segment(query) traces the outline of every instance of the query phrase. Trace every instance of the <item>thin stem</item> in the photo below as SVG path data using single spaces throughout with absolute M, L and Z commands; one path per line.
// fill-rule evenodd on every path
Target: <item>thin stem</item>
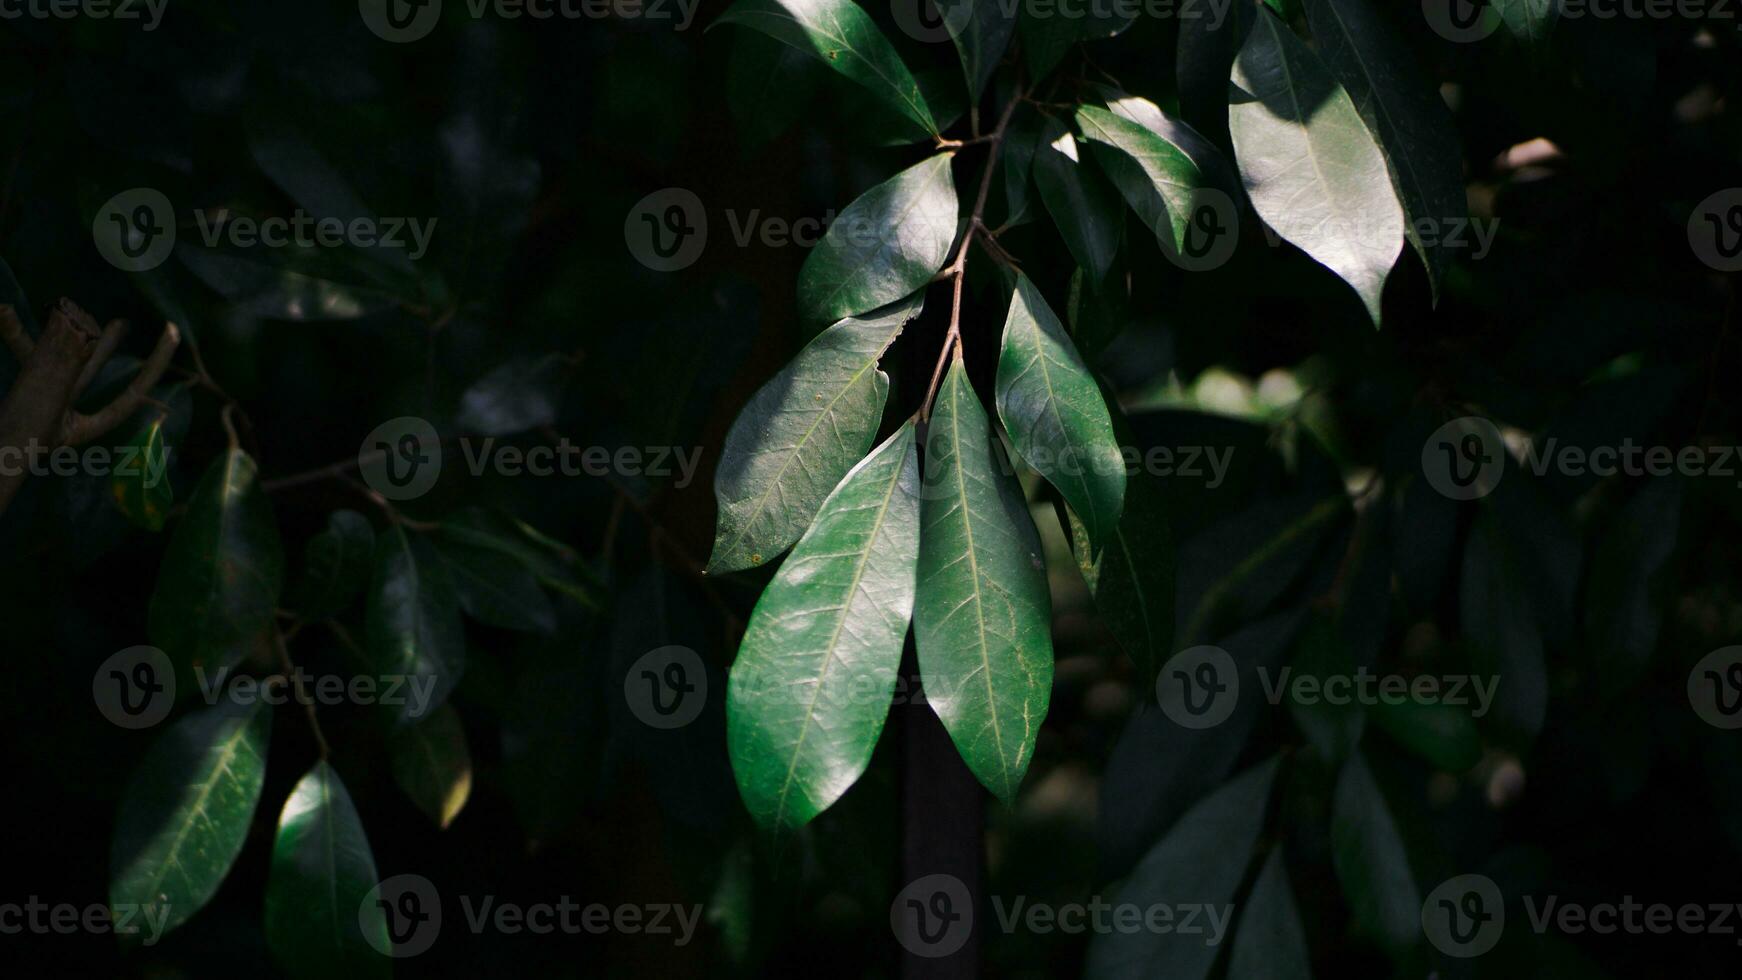
M 960 317 L 968 250 L 977 236 L 989 236 L 983 217 L 1000 148 L 1015 110 L 1025 97 L 1019 92 L 1006 104 L 992 133 L 974 140 L 987 142 L 989 147 L 972 210 L 958 250 L 945 275 L 953 280 L 951 313 L 949 326 L 924 398 L 917 416 L 922 421 L 928 421 L 933 401 L 942 378 L 947 358 L 953 350 L 956 359 L 960 361 L 963 351 Z
M 318 720 L 313 700 L 310 696 L 302 676 L 288 654 L 288 639 L 300 631 L 301 623 L 294 623 L 288 631 L 275 628 L 273 632 L 280 661 L 284 672 L 296 689 L 298 701 L 302 704 L 313 736 L 317 744 L 320 756 L 323 760 L 330 759 L 331 749 Z

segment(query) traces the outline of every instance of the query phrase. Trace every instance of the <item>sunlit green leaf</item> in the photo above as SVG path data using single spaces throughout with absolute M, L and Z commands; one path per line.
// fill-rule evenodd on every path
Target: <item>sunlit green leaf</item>
M 341 780 L 325 760 L 320 761 L 295 785 L 280 815 L 265 898 L 264 927 L 267 943 L 280 967 L 296 978 L 388 977 L 391 961 L 377 951 L 389 947 L 386 919 L 382 909 L 364 900 L 379 881 L 374 858 L 359 816 Z
M 911 167 L 865 192 L 842 211 L 806 260 L 800 274 L 798 289 L 800 310 L 808 321 L 821 322 L 856 316 L 903 299 L 925 286 L 944 264 L 956 232 L 959 205 L 950 172 L 950 154 L 939 154 Z

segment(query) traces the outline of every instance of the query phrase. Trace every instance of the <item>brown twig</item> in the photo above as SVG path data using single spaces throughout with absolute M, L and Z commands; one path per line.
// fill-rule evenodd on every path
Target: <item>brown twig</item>
M 301 675 L 288 653 L 288 640 L 299 632 L 302 624 L 298 622 L 291 625 L 288 630 L 274 628 L 274 638 L 283 672 L 296 689 L 297 698 L 304 708 L 310 729 L 317 744 L 321 760 L 330 759 L 330 746 L 319 723 L 314 704 Z
M 960 325 L 961 305 L 969 247 L 978 236 L 990 237 L 983 220 L 983 216 L 999 152 L 1015 109 L 1026 98 L 1020 92 L 1006 104 L 992 133 L 967 142 L 986 142 L 989 147 L 972 210 L 956 254 L 944 275 L 953 279 L 951 313 L 948 329 L 926 393 L 916 414 L 921 421 L 928 421 L 933 400 L 941 382 L 946 362 L 952 351 L 958 360 L 962 355 L 962 341 Z

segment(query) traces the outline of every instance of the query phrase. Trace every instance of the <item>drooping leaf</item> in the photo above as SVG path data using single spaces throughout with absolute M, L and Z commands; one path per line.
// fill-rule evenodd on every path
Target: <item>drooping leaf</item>
M 233 449 L 212 463 L 196 488 L 166 551 L 149 608 L 149 631 L 154 644 L 166 651 L 179 671 L 200 667 L 209 672 L 235 665 L 268 635 L 282 586 L 284 566 L 282 547 L 269 503 L 258 485 L 255 462 L 242 451 Z
M 713 23 L 737 24 L 754 29 L 796 49 L 812 55 L 836 71 L 869 90 L 881 100 L 916 123 L 926 134 L 939 132 L 930 109 L 911 73 L 867 13 L 851 0 L 739 0 Z
M 493 436 L 513 434 L 554 423 L 561 401 L 563 383 L 569 372 L 570 364 L 559 356 L 552 355 L 539 358 L 515 358 L 495 368 L 469 387 L 463 394 L 455 420 L 461 430 L 471 434 Z
M 1182 251 L 1187 247 L 1188 228 L 1201 203 L 1203 190 L 1214 184 L 1199 161 L 1208 159 L 1214 148 L 1184 124 L 1155 112 L 1154 122 L 1166 128 L 1157 129 L 1115 111 L 1090 105 L 1078 106 L 1077 121 L 1085 139 L 1113 148 L 1117 153 L 1098 152 L 1094 155 L 1118 191 L 1160 241 Z
M 1235 61 L 1231 78 L 1229 124 L 1239 170 L 1256 211 L 1278 234 L 1339 275 L 1357 291 L 1376 326 L 1380 320 L 1380 303 L 1385 281 L 1403 245 L 1405 221 L 1383 154 L 1350 98 L 1319 57 L 1275 15 L 1262 10 Z
M 1104 281 L 1118 251 L 1124 223 L 1124 210 L 1121 200 L 1102 174 L 1082 160 L 1077 140 L 1063 122 L 1049 118 L 1042 123 L 1042 134 L 1036 145 L 1033 167 L 1034 180 L 1046 207 L 1073 257 L 1098 282 Z
M 1174 652 L 1175 572 L 1175 547 L 1160 477 L 1141 469 L 1127 477 L 1123 510 L 1117 527 L 1095 565 L 1095 580 L 1091 588 L 1097 612 L 1138 669 L 1138 682 L 1145 690 L 1152 686 L 1157 669 Z
M 1017 19 L 1012 10 L 1003 0 L 936 0 L 936 6 L 956 48 L 965 74 L 971 101 L 977 104 L 1016 31 Z
M 402 722 L 416 721 L 444 702 L 465 667 L 465 642 L 458 598 L 447 567 L 427 539 L 409 534 L 402 524 L 395 524 L 378 536 L 373 577 L 365 609 L 367 652 L 378 676 L 403 677 L 407 696 L 398 713 Z
M 392 963 L 377 950 L 389 947 L 387 922 L 382 909 L 364 900 L 379 881 L 374 858 L 359 816 L 341 780 L 325 760 L 321 760 L 296 784 L 279 818 L 265 898 L 264 929 L 267 943 L 279 965 L 292 977 L 325 979 L 336 976 L 387 977 Z
M 121 804 L 111 850 L 110 907 L 135 906 L 161 915 L 165 934 L 185 922 L 211 900 L 241 850 L 261 794 L 272 711 L 259 698 L 246 703 L 223 697 L 215 706 L 194 712 L 175 723 L 150 748 L 130 782 Z M 134 920 L 149 921 L 143 914 Z
M 390 763 L 395 781 L 417 807 L 445 830 L 466 805 L 472 785 L 472 767 L 467 739 L 458 714 L 451 704 L 444 704 L 416 723 L 396 727 L 389 736 Z
M 1317 614 L 1310 618 L 1300 638 L 1299 650 L 1286 676 L 1285 689 L 1288 709 L 1313 748 L 1326 763 L 1334 767 L 1354 752 L 1362 736 L 1366 720 L 1362 703 L 1337 703 L 1326 690 L 1326 681 L 1335 678 L 1353 678 L 1355 671 L 1353 661 L 1329 614 Z
M 159 416 L 144 425 L 129 441 L 111 476 L 110 487 L 112 498 L 123 514 L 137 526 L 153 532 L 161 531 L 173 501 L 173 492 L 168 476 L 168 458 L 165 445 L 165 417 Z
M 1333 865 L 1360 928 L 1390 952 L 1400 952 L 1419 942 L 1422 896 L 1412 874 L 1398 824 L 1362 754 L 1356 753 L 1344 764 L 1334 792 L 1332 822 Z
M 1454 773 L 1466 772 L 1482 759 L 1482 743 L 1480 733 L 1469 709 L 1463 706 L 1440 702 L 1425 702 L 1409 699 L 1397 702 L 1381 699 L 1367 713 L 1376 726 L 1391 736 L 1393 740 L 1443 771 Z M 1475 701 L 1481 696 L 1473 690 L 1466 690 L 1463 695 Z M 1473 678 L 1476 683 L 1487 684 L 1492 678 Z
M 530 570 L 540 584 L 572 599 L 587 609 L 597 609 L 600 603 L 599 594 L 603 587 L 596 574 L 566 545 L 551 538 L 530 525 L 507 514 L 480 508 L 468 508 L 443 521 L 439 532 L 442 537 L 475 548 L 499 552 Z
M 1018 27 L 1021 36 L 1025 62 L 1031 77 L 1038 81 L 1046 78 L 1064 59 L 1076 43 L 1109 38 L 1120 34 L 1137 20 L 1137 10 L 1134 6 L 1089 4 L 1074 8 L 1065 3 L 1054 6 L 1024 3 L 1022 7 Z
M 306 619 L 328 618 L 342 611 L 368 583 L 375 547 L 375 533 L 368 519 L 353 510 L 338 510 L 329 516 L 327 529 L 311 538 L 305 550 L 303 574 L 296 592 L 295 608 Z
M 478 622 L 504 629 L 550 633 L 556 626 L 556 612 L 531 568 L 511 555 L 500 550 L 469 544 L 449 537 L 437 538 L 435 550 L 446 564 L 461 607 L 467 615 Z
M 1229 980 L 1311 980 L 1310 951 L 1286 868 L 1282 848 L 1278 847 L 1271 852 L 1244 904 L 1236 934 L 1228 972 Z
M 928 433 L 919 568 L 919 594 L 913 618 L 924 691 L 971 771 L 1001 800 L 1012 801 L 1032 758 L 1033 746 L 1049 702 L 1054 665 L 1050 631 L 1050 598 L 1041 547 L 1019 486 L 999 456 L 986 416 L 959 357 L 952 363 L 938 391 Z
M 800 536 L 822 502 L 849 469 L 865 455 L 875 437 L 887 398 L 888 379 L 877 363 L 908 322 L 919 314 L 924 295 L 917 293 L 889 307 L 866 316 L 843 319 L 821 333 L 750 399 L 728 432 L 714 480 L 718 511 L 716 541 L 707 572 L 717 574 L 757 566 L 774 558 Z
M 1452 230 L 1462 228 L 1467 218 L 1459 142 L 1447 107 L 1405 43 L 1370 0 L 1306 0 L 1306 13 L 1322 56 L 1379 142 L 1408 222 L 1405 233 L 1425 264 L 1435 297 L 1453 257 Z
M 1086 526 L 1097 549 L 1106 544 L 1120 521 L 1126 482 L 1124 462 L 1100 388 L 1037 287 L 1019 272 L 1004 328 L 996 381 L 996 402 L 999 415 L 1018 454 L 1053 484 Z
M 733 769 L 748 810 L 761 826 L 778 831 L 795 830 L 838 799 L 865 771 L 887 715 L 914 602 L 920 514 L 919 474 L 914 425 L 911 421 L 850 471 L 824 502 L 812 524 L 756 604 L 730 674 L 727 723 Z
M 956 233 L 958 202 L 950 171 L 950 154 L 938 154 L 911 167 L 869 190 L 847 206 L 808 256 L 800 272 L 798 291 L 800 311 L 810 322 L 825 322 L 856 316 L 903 299 L 924 287 L 944 264 Z
M 1664 612 L 1657 578 L 1677 546 L 1684 481 L 1668 477 L 1648 481 L 1610 522 L 1592 557 L 1583 615 L 1593 671 L 1604 695 L 1611 698 L 1631 690 L 1656 650 Z
M 1541 730 L 1547 713 L 1548 685 L 1543 624 L 1534 602 L 1526 570 L 1500 541 L 1504 533 L 1490 511 L 1482 514 L 1471 529 L 1465 546 L 1459 589 L 1460 618 L 1478 675 L 1501 678 L 1494 710 L 1484 721 L 1515 747 L 1527 747 Z
M 1118 904 L 1149 908 L 1159 905 L 1192 905 L 1223 912 L 1232 902 L 1266 820 L 1267 804 L 1279 765 L 1274 758 L 1241 774 L 1188 811 L 1137 864 L 1116 898 Z M 1208 975 L 1221 949 L 1206 934 L 1142 929 L 1131 931 L 1114 930 L 1097 935 L 1090 944 L 1085 975 L 1095 980 L 1164 977 L 1174 980 L 1200 980 Z

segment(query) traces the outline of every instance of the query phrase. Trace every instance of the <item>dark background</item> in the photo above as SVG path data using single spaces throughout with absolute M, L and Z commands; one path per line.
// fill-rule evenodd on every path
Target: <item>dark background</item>
M 719 717 L 655 738 L 621 711 L 623 659 L 667 642 L 693 646 L 723 675 L 761 580 L 695 578 L 712 540 L 711 466 L 737 407 L 803 343 L 793 291 L 804 248 L 735 244 L 728 216 L 820 217 L 930 149 L 876 146 L 874 107 L 820 69 L 768 87 L 767 48 L 740 30 L 701 30 L 723 7 L 708 4 L 688 32 L 638 20 L 472 21 L 457 2 L 427 39 L 388 45 L 366 30 L 353 4 L 171 3 L 157 31 L 111 22 L 0 21 L 0 289 L 40 316 L 58 296 L 138 325 L 126 351 L 143 357 L 160 321 L 174 315 L 253 423 L 244 440 L 268 479 L 346 459 L 381 420 L 413 413 L 452 433 L 460 393 L 512 356 L 565 355 L 557 422 L 518 441 L 705 447 L 695 483 L 629 478 L 445 478 L 406 512 L 433 521 L 469 505 L 500 506 L 574 548 L 601 581 L 598 610 L 563 602 L 561 630 L 538 638 L 471 626 L 469 669 L 456 694 L 476 768 L 471 802 L 446 832 L 412 808 L 387 775 L 381 720 L 363 708 L 323 709 L 322 720 L 384 876 L 415 871 L 441 887 L 454 923 L 460 894 L 521 902 L 706 903 L 706 925 L 688 948 L 643 936 L 473 936 L 450 925 L 434 952 L 396 966 L 402 975 L 895 975 L 887 905 L 903 881 L 902 841 L 925 833 L 928 802 L 902 790 L 908 707 L 898 706 L 869 774 L 783 854 L 757 840 L 735 794 Z M 1684 21 L 1567 22 L 1547 48 L 1442 42 L 1403 4 L 1396 17 L 1454 106 L 1474 216 L 1501 221 L 1492 254 L 1459 262 L 1435 310 L 1415 255 L 1403 255 L 1377 332 L 1347 287 L 1289 246 L 1269 247 L 1250 215 L 1236 260 L 1211 274 L 1179 273 L 1133 220 L 1122 255 L 1133 292 L 1097 365 L 1122 398 L 1141 446 L 1235 446 L 1227 484 L 1172 486 L 1182 608 L 1320 497 L 1379 474 L 1380 490 L 1261 568 L 1217 636 L 1258 625 L 1286 652 L 1349 568 L 1366 569 L 1375 663 L 1401 672 L 1470 670 L 1461 588 L 1472 530 L 1487 514 L 1510 529 L 1501 561 L 1524 615 L 1542 634 L 1550 699 L 1540 735 L 1485 730 L 1483 760 L 1464 774 L 1443 774 L 1372 729 L 1363 747 L 1404 830 L 1419 888 L 1480 869 L 1512 892 L 1683 904 L 1742 900 L 1742 741 L 1696 718 L 1684 693 L 1693 662 L 1742 636 L 1736 479 L 1598 480 L 1510 471 L 1494 499 L 1462 505 L 1424 494 L 1417 447 L 1442 420 L 1470 413 L 1576 444 L 1737 445 L 1736 277 L 1713 273 L 1689 247 L 1688 217 L 1707 194 L 1742 182 L 1737 34 Z M 1104 893 L 1177 814 L 1233 771 L 1283 750 L 1289 759 L 1277 817 L 1319 976 L 1459 975 L 1425 945 L 1394 961 L 1359 933 L 1332 868 L 1328 774 L 1282 709 L 1225 744 L 1185 743 L 1138 706 L 1147 696 L 1095 617 L 1058 534 L 1053 535 L 1058 682 L 1035 762 L 1015 808 L 985 804 L 988 892 L 1062 903 Z M 164 540 L 126 524 L 97 481 L 37 479 L 0 519 L 0 688 L 5 759 L 0 901 L 103 902 L 117 799 L 150 738 L 105 723 L 88 696 L 96 663 L 146 639 L 145 614 Z M 274 814 L 316 751 L 298 712 L 279 710 L 255 832 L 209 907 L 155 948 L 120 952 L 109 936 L 0 936 L 0 957 L 24 975 L 272 976 L 259 922 Z M 439 218 L 431 253 L 406 274 L 354 249 L 201 262 L 195 208 L 268 216 L 350 199 L 377 215 Z M 1701 935 L 1540 937 L 1515 924 L 1473 976 L 1720 976 L 1740 961 L 1734 938 Z M 167 193 L 183 226 L 175 260 L 129 276 L 98 257 L 90 225 L 102 201 L 140 185 Z M 649 271 L 625 247 L 624 218 L 646 193 L 688 187 L 705 202 L 711 237 L 701 261 L 677 274 Z M 1174 24 L 1145 20 L 1061 68 L 1057 98 L 1107 77 L 1172 108 Z M 1075 975 L 1082 936 L 983 933 L 983 970 L 997 976 Z M 329 480 L 271 495 L 294 577 L 303 544 L 338 506 L 378 515 L 346 485 Z M 943 328 L 941 291 L 891 357 L 893 421 L 916 405 Z M 185 391 L 186 435 L 173 443 L 178 501 L 225 443 L 214 396 Z M 985 392 L 1004 301 L 979 259 L 970 264 L 965 333 L 971 369 Z M 1003 239 L 1062 311 L 1072 262 L 1044 218 Z M 950 47 L 910 42 L 875 3 L 871 11 L 913 67 L 955 72 Z M 331 635 L 311 628 L 292 651 L 309 670 L 345 669 Z M 1541 136 L 1561 152 L 1526 168 L 1504 162 L 1508 148 Z M 1604 612 L 1617 596 L 1641 598 L 1623 643 Z M 1277 401 L 1253 393 L 1265 377 L 1306 394 Z M 312 295 L 338 304 L 345 316 L 299 316 Z M 956 176 L 970 190 L 981 157 L 963 152 Z M 971 865 L 974 839 L 944 838 Z

